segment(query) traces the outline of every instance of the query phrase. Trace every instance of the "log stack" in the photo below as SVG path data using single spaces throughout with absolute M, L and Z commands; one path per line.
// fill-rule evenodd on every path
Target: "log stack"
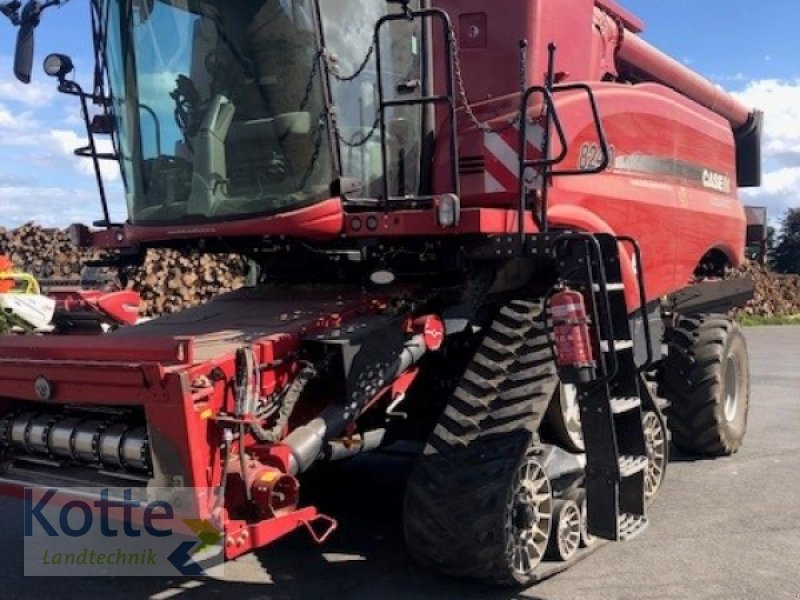
M 0 254 L 5 254 L 18 269 L 27 271 L 40 279 L 74 279 L 80 276 L 82 262 L 93 257 L 90 253 L 77 251 L 72 245 L 66 232 L 55 229 L 44 228 L 30 223 L 13 230 L 0 229 Z
M 147 255 L 144 265 L 133 273 L 127 286 L 139 292 L 143 299 L 142 315 L 151 317 L 179 311 L 191 306 L 206 302 L 218 294 L 241 286 L 244 282 L 244 271 L 238 255 L 183 254 L 171 250 L 151 251 Z M 41 280 L 79 280 L 83 262 L 97 257 L 96 253 L 81 251 L 73 247 L 65 231 L 44 228 L 31 223 L 12 230 L 0 229 L 0 254 L 6 254 L 18 268 L 28 271 Z M 800 277 L 775 274 L 764 266 L 751 262 L 729 274 L 730 278 L 750 276 L 755 282 L 756 297 L 737 313 L 762 317 L 788 316 L 800 314 Z
M 774 273 L 765 266 L 755 262 L 748 262 L 740 268 L 731 272 L 729 276 L 733 278 L 740 277 L 750 277 L 755 283 L 755 296 L 745 307 L 736 311 L 736 315 L 744 315 L 769 318 L 776 317 L 786 317 L 800 315 L 800 275 L 786 275 Z
M 142 316 L 157 316 L 162 314 L 178 312 L 186 308 L 209 301 L 216 295 L 242 286 L 245 280 L 243 266 L 238 255 L 184 254 L 168 250 L 149 250 L 144 265 L 133 273 L 128 287 L 139 292 L 143 301 Z
M 218 294 L 240 287 L 244 282 L 244 270 L 238 255 L 184 254 L 170 250 L 150 250 L 147 255 L 143 266 L 133 271 L 127 285 L 141 294 L 143 302 L 141 312 L 142 316 L 152 317 L 167 313 L 174 313 L 189 307 L 206 302 Z M 98 258 L 98 253 L 79 250 L 72 245 L 65 231 L 44 228 L 30 223 L 13 230 L 8 230 L 0 227 L 0 253 L 8 256 L 17 268 L 29 272 L 45 283 L 54 284 L 78 284 L 82 269 L 86 261 Z

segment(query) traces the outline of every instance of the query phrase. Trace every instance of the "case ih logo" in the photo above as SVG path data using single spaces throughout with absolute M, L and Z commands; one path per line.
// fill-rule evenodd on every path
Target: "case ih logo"
M 728 194 L 731 193 L 732 187 L 731 178 L 726 175 L 705 169 L 702 174 L 702 183 L 704 187 L 720 192 Z
M 196 496 L 195 489 L 175 488 L 148 490 L 136 488 L 86 488 L 63 490 L 52 488 L 25 488 L 24 511 L 25 576 L 54 576 L 203 576 L 208 568 L 223 564 L 222 533 L 211 521 L 187 517 L 196 497 L 214 497 L 209 489 Z

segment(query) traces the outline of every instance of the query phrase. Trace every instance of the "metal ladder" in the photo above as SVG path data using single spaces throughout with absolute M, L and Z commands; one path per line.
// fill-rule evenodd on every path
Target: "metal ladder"
M 639 374 L 651 363 L 649 331 L 646 335 L 648 347 L 647 360 L 637 365 L 620 263 L 619 242 L 623 240 L 610 235 L 566 234 L 556 249 L 559 270 L 568 286 L 582 291 L 591 304 L 592 319 L 600 346 L 595 379 L 577 386 L 587 464 L 585 477 L 589 534 L 613 541 L 631 539 L 647 527 L 647 519 L 644 492 L 648 458 L 644 433 L 641 385 L 645 385 Z M 639 273 L 640 298 L 644 299 L 643 280 Z M 626 238 L 633 246 L 638 257 L 638 246 Z

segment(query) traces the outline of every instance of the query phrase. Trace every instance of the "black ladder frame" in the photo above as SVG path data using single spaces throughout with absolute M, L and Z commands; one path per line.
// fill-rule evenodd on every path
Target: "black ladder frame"
M 422 197 L 414 195 L 392 196 L 389 189 L 389 160 L 388 156 L 386 112 L 388 108 L 407 106 L 446 105 L 450 131 L 449 148 L 452 192 L 460 199 L 460 181 L 458 173 L 458 157 L 459 151 L 457 121 L 455 83 L 453 26 L 449 14 L 441 8 L 424 8 L 416 10 L 411 9 L 406 2 L 401 2 L 404 8 L 403 12 L 384 15 L 376 23 L 374 37 L 379 107 L 379 125 L 383 179 L 383 195 L 382 199 L 384 210 L 388 212 L 392 203 L 422 200 L 433 200 L 433 197 Z M 385 94 L 381 56 L 381 31 L 387 24 L 397 21 L 412 21 L 416 19 L 438 21 L 442 27 L 445 43 L 446 83 L 446 93 L 437 95 L 429 88 L 427 77 L 424 84 L 423 95 L 415 98 L 391 100 L 386 100 Z
M 587 459 L 586 480 L 589 532 L 602 538 L 613 540 L 629 539 L 644 530 L 647 524 L 644 490 L 644 478 L 648 462 L 642 422 L 643 414 L 642 399 L 646 396 L 648 407 L 652 403 L 641 374 L 651 366 L 653 361 L 640 249 L 634 240 L 603 234 L 567 233 L 556 238 L 553 245 L 561 281 L 591 299 L 591 317 L 597 335 L 598 357 L 595 375 L 590 381 L 577 384 L 582 426 Z M 637 363 L 626 300 L 620 256 L 620 246 L 623 242 L 631 244 L 638 262 L 637 280 L 647 343 L 647 357 L 641 364 Z

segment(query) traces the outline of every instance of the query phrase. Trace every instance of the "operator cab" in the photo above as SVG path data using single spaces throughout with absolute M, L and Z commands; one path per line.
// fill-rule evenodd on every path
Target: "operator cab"
M 115 140 L 125 184 L 130 221 L 134 226 L 215 222 L 287 212 L 328 199 L 347 182 L 347 189 L 361 198 L 378 198 L 384 189 L 378 104 L 378 79 L 373 33 L 377 20 L 401 7 L 376 0 L 193 0 L 100 0 L 100 23 L 95 36 L 103 46 Z M 384 96 L 420 97 L 424 67 L 422 35 L 418 21 L 395 21 L 380 45 Z M 386 148 L 391 157 L 387 175 L 392 193 L 419 193 L 423 109 L 418 105 L 387 108 Z

